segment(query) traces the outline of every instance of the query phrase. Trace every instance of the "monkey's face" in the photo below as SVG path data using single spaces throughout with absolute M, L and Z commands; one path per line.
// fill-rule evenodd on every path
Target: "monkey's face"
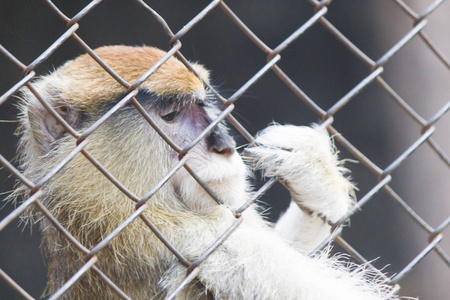
M 89 135 L 86 149 L 115 177 L 138 196 L 144 195 L 179 162 L 178 153 L 170 147 L 149 124 L 132 103 L 128 103 L 111 115 L 108 120 Z M 188 147 L 217 117 L 220 112 L 216 100 L 209 96 L 202 81 L 175 58 L 170 58 L 161 67 L 139 86 L 139 92 L 135 97 L 159 128 L 181 149 Z M 68 62 L 51 74 L 33 83 L 34 88 L 75 131 L 82 133 L 86 131 L 124 98 L 126 89 L 111 77 L 100 65 L 87 55 Z M 189 150 L 187 164 L 201 180 L 205 182 L 228 205 L 239 205 L 234 199 L 245 201 L 247 169 L 235 149 L 235 143 L 224 124 L 220 123 L 213 128 Z M 76 146 L 76 141 L 56 119 L 50 114 L 30 91 L 25 91 L 23 95 L 22 112 L 24 169 L 31 178 L 39 179 L 70 152 Z M 150 47 L 111 46 L 97 49 L 96 53 L 128 83 L 135 82 L 164 56 L 166 52 Z M 74 191 L 81 191 L 94 196 L 98 190 L 91 190 L 92 181 L 109 183 L 82 155 L 77 155 L 71 164 L 79 167 L 79 172 L 71 171 L 70 166 L 52 178 L 53 182 L 59 182 L 65 188 L 55 187 L 54 189 L 71 191 L 69 197 L 75 197 Z M 185 169 L 181 168 L 163 189 L 172 188 L 180 200 L 192 209 L 201 209 L 216 204 L 214 200 L 207 194 Z M 208 80 L 208 71 L 199 65 L 191 64 L 204 80 Z
M 201 180 L 208 184 L 217 195 L 228 205 L 237 206 L 242 204 L 235 201 L 239 198 L 241 202 L 247 188 L 246 180 L 247 170 L 241 158 L 235 149 L 235 142 L 228 132 L 228 128 L 223 123 L 219 123 L 210 131 L 194 146 L 188 152 L 187 164 Z M 183 99 L 159 99 L 160 104 L 151 109 L 159 127 L 181 148 L 189 147 L 192 143 L 218 116 L 220 111 L 217 107 L 216 101 L 205 92 L 199 94 L 194 98 L 190 96 Z M 180 200 L 192 209 L 201 210 L 212 205 L 216 205 L 215 201 L 209 196 L 184 168 L 181 168 L 170 181 Z M 178 160 L 178 153 L 172 149 L 170 155 L 174 165 Z

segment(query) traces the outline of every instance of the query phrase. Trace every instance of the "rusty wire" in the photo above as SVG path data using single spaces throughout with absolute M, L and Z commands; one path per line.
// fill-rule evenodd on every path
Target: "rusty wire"
M 0 52 L 22 72 L 22 79 L 0 97 L 0 105 L 7 101 L 23 86 L 27 86 L 48 111 L 58 120 L 73 137 L 76 147 L 73 152 L 38 182 L 31 182 L 0 154 L 0 162 L 9 172 L 30 189 L 30 196 L 11 213 L 0 221 L 0 231 L 30 206 L 34 206 L 77 248 L 85 254 L 85 264 L 49 299 L 56 299 L 62 295 L 86 273 L 92 270 L 122 299 L 130 298 L 96 267 L 97 253 L 106 246 L 124 229 L 139 218 L 146 224 L 187 269 L 187 275 L 181 285 L 169 294 L 168 299 L 172 299 L 183 287 L 196 278 L 201 269 L 201 262 L 220 245 L 242 222 L 241 213 L 276 183 L 274 179 L 269 180 L 260 190 L 256 192 L 253 199 L 234 212 L 236 220 L 205 252 L 192 262 L 188 260 L 181 254 L 183 249 L 177 249 L 159 232 L 157 228 L 143 213 L 147 208 L 146 203 L 161 186 L 165 184 L 176 171 L 184 167 L 212 197 L 219 204 L 223 202 L 208 186 L 199 179 L 186 162 L 190 151 L 213 127 L 226 118 L 250 143 L 254 143 L 254 137 L 231 115 L 235 104 L 244 93 L 265 74 L 272 71 L 302 101 L 318 116 L 339 144 L 346 149 L 371 172 L 377 176 L 378 182 L 348 213 L 333 225 L 333 231 L 328 240 L 321 244 L 316 251 L 325 246 L 333 238 L 351 255 L 359 262 L 371 264 L 339 235 L 344 224 L 379 192 L 383 190 L 424 231 L 429 235 L 428 245 L 391 279 L 385 278 L 393 288 L 393 292 L 398 291 L 398 281 L 412 271 L 419 261 L 432 251 L 436 252 L 446 264 L 450 266 L 449 255 L 438 245 L 443 237 L 443 232 L 450 222 L 449 217 L 434 229 L 401 198 L 390 185 L 393 171 L 403 164 L 411 154 L 426 142 L 446 165 L 450 166 L 449 158 L 432 138 L 435 127 L 439 120 L 450 108 L 450 101 L 440 109 L 428 121 L 415 111 L 383 78 L 383 65 L 395 56 L 399 50 L 418 35 L 430 51 L 450 70 L 449 60 L 425 33 L 427 18 L 444 2 L 440 0 L 433 1 L 423 12 L 417 13 L 401 0 L 393 0 L 411 20 L 411 30 L 405 33 L 402 38 L 379 58 L 374 60 L 357 47 L 326 18 L 331 1 L 308 0 L 312 6 L 311 16 L 307 21 L 290 34 L 278 45 L 272 48 L 265 44 L 223 1 L 217 0 L 212 1 L 180 30 L 174 34 L 167 22 L 152 8 L 142 0 L 135 0 L 136 4 L 158 23 L 167 36 L 169 49 L 166 55 L 135 82 L 127 82 L 95 54 L 90 46 L 85 43 L 76 33 L 80 26 L 79 21 L 97 7 L 101 0 L 94 0 L 73 17 L 67 17 L 51 0 L 44 0 L 48 7 L 66 26 L 66 31 L 46 50 L 27 66 L 0 44 Z M 135 98 L 139 85 L 152 75 L 155 71 L 171 57 L 175 56 L 195 73 L 192 67 L 180 52 L 182 45 L 180 40 L 193 28 L 200 25 L 203 19 L 213 11 L 220 11 L 230 19 L 266 56 L 266 63 L 244 84 L 230 97 L 225 98 L 204 80 L 208 88 L 222 105 L 222 112 L 213 123 L 209 126 L 193 141 L 183 149 L 176 145 L 164 132 L 160 130 Z M 45 207 L 40 200 L 43 185 L 74 157 L 80 154 L 84 156 L 136 205 L 136 211 L 131 215 L 118 227 L 92 249 L 87 249 L 72 236 Z M 70 127 L 34 88 L 31 80 L 36 74 L 35 69 L 47 59 L 68 39 L 72 39 L 101 66 L 124 88 L 125 96 L 89 129 L 81 133 Z M 141 198 L 135 195 L 124 186 L 97 161 L 85 148 L 89 141 L 89 135 L 129 101 L 171 147 L 178 152 L 180 161 L 160 182 Z M 328 108 L 321 107 L 301 89 L 281 68 L 278 64 L 282 58 L 283 51 L 313 26 L 322 26 L 368 67 L 367 75 L 345 95 Z M 378 84 L 409 117 L 421 126 L 420 137 L 386 167 L 379 167 L 354 146 L 332 126 L 335 115 L 369 85 L 374 83 Z M 34 299 L 20 286 L 0 268 L 0 277 L 20 295 L 26 299 Z

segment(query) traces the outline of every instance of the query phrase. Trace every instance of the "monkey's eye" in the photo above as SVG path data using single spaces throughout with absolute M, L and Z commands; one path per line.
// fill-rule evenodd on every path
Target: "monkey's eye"
M 173 111 L 167 114 L 163 115 L 161 115 L 161 117 L 164 121 L 169 122 L 173 121 L 179 114 L 179 112 L 180 111 L 177 110 Z

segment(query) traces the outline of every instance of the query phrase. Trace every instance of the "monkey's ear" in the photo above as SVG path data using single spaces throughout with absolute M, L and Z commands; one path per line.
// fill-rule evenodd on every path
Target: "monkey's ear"
M 45 154 L 53 148 L 55 142 L 63 136 L 67 131 L 38 100 L 33 97 L 32 101 L 28 102 L 25 118 L 28 118 L 29 124 L 29 129 L 30 129 L 39 149 Z M 50 97 L 48 101 L 56 112 L 71 126 L 75 129 L 79 128 L 80 119 L 81 113 L 73 107 L 63 101 L 55 100 Z

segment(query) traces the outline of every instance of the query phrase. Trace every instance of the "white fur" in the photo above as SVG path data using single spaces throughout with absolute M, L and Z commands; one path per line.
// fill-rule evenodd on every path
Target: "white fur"
M 256 142 L 259 146 L 247 149 L 246 153 L 252 158 L 250 162 L 256 168 L 262 170 L 265 176 L 281 178 L 289 187 L 294 201 L 301 207 L 306 208 L 315 214 L 326 217 L 330 221 L 335 222 L 346 213 L 353 202 L 353 186 L 342 174 L 348 171 L 343 168 L 338 160 L 334 146 L 326 130 L 318 126 L 309 127 L 288 125 L 284 126 L 274 125 L 267 128 L 258 134 Z
M 280 218 L 275 225 L 275 230 L 279 235 L 287 240 L 292 242 L 295 247 L 304 254 L 308 254 L 312 251 L 323 241 L 330 235 L 331 226 L 330 226 L 317 216 L 311 215 L 302 211 L 296 203 L 292 201 L 287 210 Z
M 335 259 L 328 258 L 326 253 L 315 259 L 307 258 L 306 254 L 317 246 L 329 233 L 330 226 L 317 216 L 321 215 L 336 220 L 344 214 L 352 203 L 352 185 L 342 174 L 343 169 L 337 161 L 336 154 L 327 132 L 317 127 L 272 126 L 262 132 L 257 139 L 259 146 L 250 149 L 247 153 L 251 158 L 252 164 L 262 170 L 268 176 L 276 176 L 286 181 L 293 190 L 294 201 L 313 211 L 314 215 L 305 214 L 295 204 L 291 204 L 287 212 L 276 225 L 275 229 L 285 240 L 279 238 L 262 220 L 252 207 L 244 213 L 244 222 L 202 265 L 199 277 L 205 279 L 206 287 L 213 291 L 217 299 L 386 299 L 389 287 L 379 283 L 368 271 Z M 225 199 L 225 203 L 235 207 L 249 198 L 246 191 L 248 187 L 245 178 L 246 172 L 237 153 L 229 157 L 211 157 L 212 161 L 203 160 L 204 155 L 194 151 L 191 164 L 195 172 L 217 193 Z M 181 198 L 198 210 L 207 209 L 202 203 L 208 203 L 208 208 L 214 208 L 210 199 L 187 173 L 185 177 L 178 175 L 174 178 L 183 191 Z M 224 210 L 222 225 L 233 221 L 233 217 Z M 294 247 L 289 246 L 286 241 L 294 242 Z

